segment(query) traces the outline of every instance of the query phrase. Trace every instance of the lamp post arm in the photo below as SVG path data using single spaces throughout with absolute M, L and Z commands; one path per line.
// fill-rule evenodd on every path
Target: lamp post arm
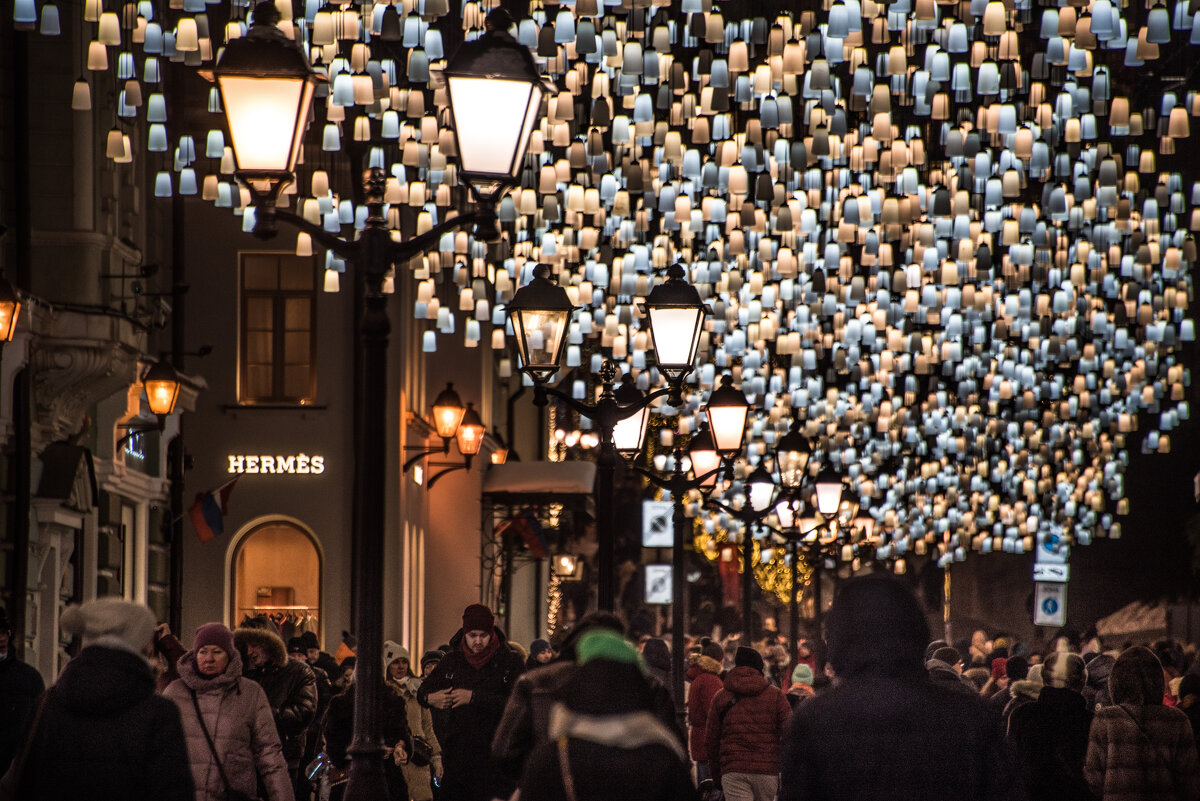
M 334 252 L 340 257 L 353 262 L 359 256 L 359 246 L 357 241 L 348 241 L 325 230 L 322 226 L 315 224 L 299 215 L 289 211 L 276 209 L 273 216 L 275 220 L 284 221 L 306 233 L 315 241 L 323 247 Z
M 406 448 L 406 450 L 416 450 L 420 452 L 408 459 L 404 464 L 401 471 L 402 476 L 414 465 L 422 459 L 430 455 L 440 453 L 445 454 L 449 454 L 449 440 L 443 446 L 436 446 L 413 448 Z
M 477 210 L 444 220 L 423 233 L 409 239 L 390 242 L 387 252 L 389 262 L 394 263 L 406 261 L 426 251 L 438 241 L 445 233 L 495 218 L 494 214 Z
M 426 486 L 426 490 L 431 490 L 438 480 L 449 473 L 459 470 L 470 470 L 472 456 L 464 456 L 464 463 L 431 462 L 429 467 L 438 467 L 445 468 L 436 473 L 431 476 Z

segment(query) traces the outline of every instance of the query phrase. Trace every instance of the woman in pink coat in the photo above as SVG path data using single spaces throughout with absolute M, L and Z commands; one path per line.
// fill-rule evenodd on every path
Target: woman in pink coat
M 197 628 L 192 649 L 177 662 L 180 678 L 171 683 L 162 694 L 179 706 L 196 793 L 196 801 L 226 801 L 227 786 L 252 798 L 257 797 L 260 778 L 270 801 L 294 801 L 294 795 L 272 713 L 265 692 L 256 682 L 242 678 L 242 661 L 234 645 L 232 632 L 221 623 L 208 623 Z M 204 726 L 215 747 L 215 756 L 205 735 Z M 197 706 L 205 724 L 202 728 Z

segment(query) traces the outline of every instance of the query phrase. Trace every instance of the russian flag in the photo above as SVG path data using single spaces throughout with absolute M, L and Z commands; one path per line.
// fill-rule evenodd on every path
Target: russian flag
M 224 533 L 223 519 L 227 511 L 228 499 L 240 475 L 214 490 L 209 492 L 197 493 L 194 504 L 188 509 L 188 514 L 196 530 L 197 535 L 201 542 L 206 542 Z

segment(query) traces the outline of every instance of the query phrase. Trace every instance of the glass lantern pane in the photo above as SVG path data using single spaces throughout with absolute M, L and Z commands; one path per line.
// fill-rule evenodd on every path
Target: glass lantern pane
M 298 108 L 305 92 L 307 82 L 303 79 L 259 78 L 237 75 L 226 75 L 219 78 L 221 93 L 229 123 L 233 149 L 239 170 L 285 172 L 291 168 L 291 152 L 297 133 Z
M 646 420 L 649 414 L 649 406 L 629 417 L 617 422 L 613 431 L 613 437 L 614 445 L 618 452 L 632 454 L 641 450 L 645 431 Z
M 704 313 L 702 309 L 686 308 L 652 308 L 649 313 L 657 362 L 663 368 L 682 370 L 691 370 L 701 329 L 700 322 L 703 318 Z
M 527 368 L 546 368 L 554 365 L 567 328 L 569 310 L 523 310 L 518 313 L 519 323 L 526 347 L 524 356 L 528 359 Z
M 780 479 L 783 486 L 790 488 L 799 487 L 805 478 L 809 454 L 796 451 L 786 451 L 778 454 Z
M 519 168 L 518 157 L 528 141 L 540 105 L 541 87 L 531 82 L 459 76 L 451 76 L 448 80 L 461 166 L 464 173 L 513 177 Z
M 706 411 L 708 416 L 710 429 L 716 448 L 719 452 L 735 452 L 741 450 L 746 420 L 749 408 L 745 406 L 731 406 L 727 407 L 708 407 Z

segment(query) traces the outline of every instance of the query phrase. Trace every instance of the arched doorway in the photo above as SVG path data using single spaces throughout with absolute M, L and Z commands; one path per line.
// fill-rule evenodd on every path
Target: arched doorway
M 230 563 L 230 585 L 233 590 L 230 601 L 230 622 L 235 627 L 248 616 L 265 615 L 275 622 L 285 638 L 307 631 L 314 631 L 320 637 L 322 594 L 322 557 L 315 538 L 309 529 L 294 521 L 280 517 L 253 522 L 235 544 Z

